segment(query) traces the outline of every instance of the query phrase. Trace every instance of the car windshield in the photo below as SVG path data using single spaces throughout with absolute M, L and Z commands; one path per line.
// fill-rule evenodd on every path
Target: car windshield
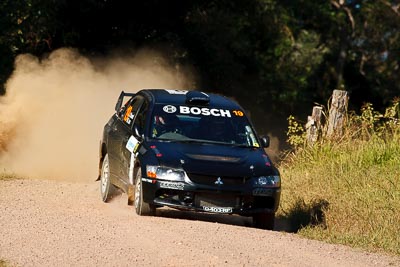
M 257 139 L 253 130 L 242 110 L 233 110 L 221 108 L 216 108 L 189 106 L 178 106 L 159 104 L 154 107 L 152 118 L 152 122 L 150 136 L 154 139 L 169 141 L 188 142 L 211 143 L 224 144 L 236 146 L 255 147 L 259 147 Z

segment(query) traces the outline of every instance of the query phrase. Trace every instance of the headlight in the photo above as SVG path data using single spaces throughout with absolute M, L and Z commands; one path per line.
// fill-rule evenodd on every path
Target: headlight
M 256 183 L 257 185 L 271 187 L 280 187 L 281 183 L 280 176 L 278 175 L 273 175 L 269 176 L 262 176 L 257 178 Z
M 154 178 L 166 180 L 175 181 L 184 181 L 185 177 L 185 173 L 183 170 L 170 168 L 166 167 L 148 165 L 147 167 L 146 165 L 146 172 L 148 177 L 150 178 Z

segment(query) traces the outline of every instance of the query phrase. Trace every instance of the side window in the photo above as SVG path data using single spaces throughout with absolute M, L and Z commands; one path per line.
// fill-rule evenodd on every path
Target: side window
M 120 109 L 117 114 L 118 114 L 118 117 L 122 119 L 120 120 L 122 120 L 125 114 L 125 112 L 127 108 L 130 104 L 132 101 L 132 99 L 131 99 L 127 101 Z
M 143 102 L 144 101 L 140 98 L 135 98 L 134 100 L 128 101 L 124 107 L 124 109 L 122 113 L 121 111 L 120 117 L 126 125 L 131 126 L 135 119 L 136 113 L 137 115 L 138 110 Z
M 137 115 L 134 124 L 137 125 L 141 133 L 142 133 L 145 127 L 146 116 L 147 112 L 148 106 L 147 102 L 144 102 Z

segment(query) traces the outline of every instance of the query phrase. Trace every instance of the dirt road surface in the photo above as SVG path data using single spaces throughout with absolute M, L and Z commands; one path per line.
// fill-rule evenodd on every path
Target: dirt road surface
M 126 195 L 117 196 L 111 203 L 106 204 L 101 201 L 97 181 L 89 184 L 42 180 L 0 180 L 0 259 L 5 260 L 13 266 L 400 266 L 400 258 L 364 252 L 344 246 L 327 244 L 322 242 L 309 240 L 285 232 L 261 230 L 249 227 L 250 220 L 242 217 L 192 213 L 163 209 L 157 211 L 157 217 L 140 217 L 135 214 L 133 207 L 126 205 Z

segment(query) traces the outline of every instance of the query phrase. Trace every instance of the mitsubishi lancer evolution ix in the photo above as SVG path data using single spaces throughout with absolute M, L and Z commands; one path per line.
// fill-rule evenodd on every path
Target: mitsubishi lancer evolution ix
M 280 175 L 263 149 L 269 146 L 269 137 L 258 137 L 243 108 L 234 101 L 220 95 L 193 91 L 154 89 L 146 89 L 134 94 L 121 92 L 115 107 L 115 113 L 104 127 L 103 135 L 100 144 L 99 174 L 102 201 L 106 202 L 111 198 L 113 189 L 118 188 L 128 194 L 128 203 L 133 204 L 138 215 L 155 215 L 156 208 L 165 206 L 181 210 L 225 214 L 235 214 L 252 217 L 254 226 L 265 229 L 273 229 L 276 212 L 279 204 L 281 188 Z

